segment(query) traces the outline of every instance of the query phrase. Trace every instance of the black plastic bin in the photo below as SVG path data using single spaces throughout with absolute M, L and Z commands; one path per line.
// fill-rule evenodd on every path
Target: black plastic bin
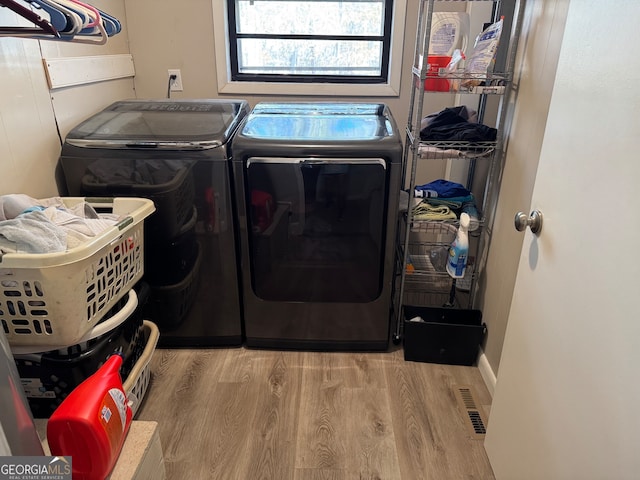
M 145 270 L 145 278 L 150 285 L 168 285 L 180 282 L 192 269 L 198 255 L 198 245 L 195 231 L 197 216 L 197 212 L 194 206 L 192 216 L 181 229 L 177 236 L 169 241 L 159 242 L 149 236 L 145 237 L 145 258 L 144 262 Z
M 84 195 L 91 196 L 141 197 L 153 200 L 157 210 L 145 223 L 145 236 L 157 241 L 169 241 L 178 235 L 185 224 L 189 222 L 193 212 L 194 196 L 194 180 L 191 170 L 192 164 L 188 162 L 173 162 L 166 160 L 152 159 L 100 158 L 87 166 L 88 173 L 83 176 L 80 189 Z M 130 177 L 124 183 L 119 177 L 127 173 Z M 147 172 L 144 176 L 141 172 Z
M 83 381 L 98 370 L 113 352 L 120 352 L 124 358 L 120 373 L 123 381 L 127 378 L 131 370 L 144 351 L 146 340 L 143 325 L 142 309 L 149 295 L 149 287 L 141 281 L 136 288 L 139 304 L 135 311 L 120 325 L 110 332 L 82 344 L 70 346 L 68 348 L 35 354 L 13 355 L 34 418 L 48 418 L 69 394 Z M 126 302 L 125 298 L 114 306 L 104 318 L 108 318 L 120 310 Z
M 482 314 L 481 310 L 465 309 L 454 309 L 412 306 L 406 305 L 404 309 L 404 358 L 408 361 L 470 366 L 476 363 L 479 350 L 486 333 L 486 327 L 482 322 Z M 409 321 L 419 316 L 423 321 Z
M 196 241 L 196 253 L 184 276 L 175 283 L 166 285 L 156 285 L 150 284 L 150 296 L 144 310 L 145 318 L 152 320 L 161 329 L 174 329 L 181 326 L 190 309 L 196 300 L 200 277 L 200 270 L 202 262 L 202 250 Z

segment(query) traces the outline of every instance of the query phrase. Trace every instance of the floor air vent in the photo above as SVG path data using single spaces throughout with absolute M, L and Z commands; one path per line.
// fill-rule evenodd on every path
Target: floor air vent
M 471 435 L 478 438 L 484 438 L 486 431 L 486 423 L 484 419 L 484 413 L 481 408 L 477 403 L 475 397 L 475 393 L 472 386 L 457 386 L 454 390 L 459 405 L 465 417 L 465 424 L 468 425 Z

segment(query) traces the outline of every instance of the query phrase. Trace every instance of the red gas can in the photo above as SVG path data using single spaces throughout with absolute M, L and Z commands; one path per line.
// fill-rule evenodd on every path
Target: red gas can
M 104 480 L 113 468 L 120 452 L 132 420 L 132 411 L 128 404 L 119 372 L 123 359 L 118 355 L 112 355 L 99 370 L 76 387 L 54 412 L 48 421 L 47 428 L 47 439 L 52 455 L 72 457 L 72 474 L 74 480 Z

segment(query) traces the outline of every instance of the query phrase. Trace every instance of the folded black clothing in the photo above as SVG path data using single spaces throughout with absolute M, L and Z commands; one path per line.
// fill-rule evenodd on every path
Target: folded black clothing
M 476 142 L 495 141 L 497 136 L 497 129 L 481 124 L 470 122 L 466 119 L 466 115 L 462 116 L 459 107 L 446 108 L 437 114 L 429 117 L 427 122 L 423 122 L 423 127 L 420 132 L 420 139 L 424 141 L 455 141 Z
M 485 125 L 466 122 L 450 125 L 445 125 L 438 127 L 429 127 L 421 131 L 420 136 L 421 140 L 426 141 L 454 141 L 477 142 L 495 141 L 497 136 L 497 129 Z
M 477 123 L 477 116 L 476 112 L 463 105 L 460 106 L 450 107 L 444 109 L 439 112 L 430 114 L 424 117 L 421 122 L 421 129 L 424 129 L 428 127 L 435 127 L 443 125 L 448 125 L 463 122 Z

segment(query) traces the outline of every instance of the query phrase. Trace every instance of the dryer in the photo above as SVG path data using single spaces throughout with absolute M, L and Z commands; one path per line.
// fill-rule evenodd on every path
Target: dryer
M 232 141 L 233 162 L 238 220 L 246 344 L 250 347 L 295 348 L 318 350 L 387 350 L 389 337 L 396 221 L 401 172 L 402 146 L 396 125 L 388 106 L 376 103 L 266 103 L 259 103 L 245 119 Z

